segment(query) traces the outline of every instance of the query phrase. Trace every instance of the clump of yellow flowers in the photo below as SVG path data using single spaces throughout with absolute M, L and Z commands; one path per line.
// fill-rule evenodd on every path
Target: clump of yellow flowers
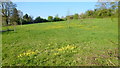
M 77 47 L 73 45 L 67 45 L 67 46 L 55 49 L 57 52 L 58 50 L 58 53 L 54 53 L 54 55 L 58 55 L 59 53 L 59 52 L 67 50 L 72 50 Z M 53 49 L 52 51 L 54 51 Z
M 69 50 L 67 49 L 71 50 L 77 47 L 75 46 L 68 45 L 65 47 L 59 48 L 58 51 Z
M 54 55 L 58 55 L 60 53 L 54 53 Z
M 18 57 L 29 56 L 37 53 L 37 49 L 36 51 L 27 50 L 29 51 L 27 51 L 23 53 L 18 55 Z

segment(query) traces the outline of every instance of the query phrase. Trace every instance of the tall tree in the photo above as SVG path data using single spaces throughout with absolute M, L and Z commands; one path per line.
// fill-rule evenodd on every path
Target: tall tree
M 27 21 L 28 18 L 28 14 L 25 14 L 23 17 L 23 19 Z
M 2 2 L 2 16 L 3 20 L 5 20 L 6 25 L 8 25 L 10 20 L 10 16 L 14 13 L 13 10 L 16 6 L 16 4 L 15 4 L 10 1 L 6 2 Z
M 11 19 L 11 23 L 15 24 L 16 22 L 16 24 L 20 24 L 20 20 L 19 16 L 18 11 L 15 7 L 13 10 L 13 13 L 10 19 Z M 14 21 L 15 23 L 13 23 Z
M 52 16 L 48 16 L 48 21 L 52 22 L 53 21 L 53 17 Z
M 18 12 L 20 20 L 21 25 L 22 25 L 23 13 L 22 11 L 18 10 Z
M 29 24 L 29 20 L 28 22 L 29 17 L 28 14 L 25 14 L 23 17 L 23 22 L 22 20 L 23 24 Z
M 29 16 L 28 18 L 28 22 L 33 23 L 33 19 L 32 16 Z
M 98 2 L 96 6 L 97 8 L 97 15 L 100 16 L 104 17 L 105 16 L 111 16 L 116 14 L 117 12 L 118 6 L 118 2 Z

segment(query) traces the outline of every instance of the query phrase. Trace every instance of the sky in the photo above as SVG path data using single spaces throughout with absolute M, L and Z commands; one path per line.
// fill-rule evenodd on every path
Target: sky
M 98 0 L 11 0 L 13 2 L 97 2 Z M 100 0 L 98 1 L 115 1 L 113 0 Z M 4 0 L 2 1 L 6 1 L 8 0 Z
M 67 15 L 72 15 L 76 13 L 80 14 L 83 13 L 88 10 L 93 10 L 95 8 L 96 2 L 15 2 L 16 6 L 17 4 L 17 9 L 22 11 L 24 15 L 25 13 L 26 15 L 26 13 L 31 16 L 33 16 L 34 19 L 39 16 L 43 18 L 46 18 L 47 20 L 48 16 L 53 16 L 53 17 L 57 15 L 60 17 L 64 16 L 65 17 Z

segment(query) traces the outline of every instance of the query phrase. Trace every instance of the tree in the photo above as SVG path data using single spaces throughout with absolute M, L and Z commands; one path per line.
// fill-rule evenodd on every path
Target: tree
M 95 11 L 89 10 L 86 12 L 88 16 L 93 16 L 94 12 Z
M 28 22 L 31 23 L 33 23 L 33 19 L 32 16 L 29 16 L 28 18 Z
M 42 22 L 48 22 L 48 20 L 44 19 L 43 18 Z
M 24 20 L 27 20 L 28 18 L 28 14 L 25 14 L 23 17 Z
M 52 16 L 48 16 L 48 21 L 52 22 L 53 21 L 53 17 Z
M 27 14 L 26 13 L 23 17 L 23 24 L 29 24 L 33 21 L 32 17 Z
M 81 20 L 82 19 L 86 18 L 85 14 L 83 13 L 81 13 L 80 16 Z
M 13 13 L 10 19 L 11 19 L 11 22 L 14 26 L 15 23 L 12 22 L 16 22 L 16 24 L 20 24 L 20 20 L 19 16 L 18 11 L 15 7 L 13 10 Z
M 10 16 L 14 13 L 13 10 L 16 6 L 16 4 L 15 4 L 10 1 L 6 2 L 2 2 L 2 16 L 3 20 L 4 20 L 6 21 L 2 23 L 6 23 L 7 26 L 10 22 Z
M 79 15 L 78 14 L 74 14 L 73 18 L 76 19 L 80 18 L 79 17 Z
M 22 25 L 23 13 L 22 11 L 18 10 L 18 12 L 20 20 L 21 25 Z
M 98 13 L 96 14 L 99 16 L 103 17 L 106 16 L 104 17 L 108 16 L 112 16 L 117 14 L 117 12 L 116 12 L 118 8 L 118 2 L 98 2 L 96 6 L 98 8 L 96 8 Z
M 107 6 L 106 6 L 108 2 L 98 2 L 97 5 L 94 5 L 98 8 L 96 9 L 107 9 Z
M 36 17 L 34 21 L 35 23 L 39 23 L 43 21 L 43 19 L 39 16 L 40 17 Z
M 60 21 L 61 20 L 58 15 L 58 13 L 54 18 L 53 20 L 56 21 Z

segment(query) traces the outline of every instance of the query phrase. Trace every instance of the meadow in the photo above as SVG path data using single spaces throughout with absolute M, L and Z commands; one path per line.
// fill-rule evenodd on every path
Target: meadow
M 5 66 L 102 66 L 117 66 L 118 64 L 118 22 L 117 18 L 114 18 L 112 22 L 110 18 L 102 18 L 104 19 L 98 18 L 94 18 L 94 19 L 74 20 L 72 20 L 68 23 L 67 21 L 53 22 L 42 23 L 25 25 L 20 25 L 16 26 L 16 32 L 13 31 L 5 32 L 2 33 L 2 65 Z M 6 29 L 6 27 L 3 27 L 3 29 Z M 14 27 L 8 27 L 12 29 Z

